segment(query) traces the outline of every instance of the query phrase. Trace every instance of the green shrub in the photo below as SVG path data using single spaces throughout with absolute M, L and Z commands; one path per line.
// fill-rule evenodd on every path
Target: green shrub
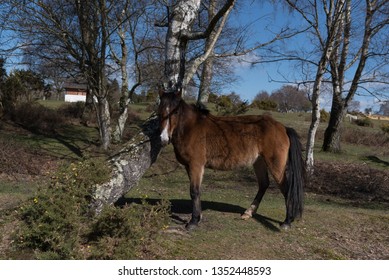
M 216 110 L 219 114 L 224 115 L 236 115 L 243 114 L 248 111 L 249 107 L 247 101 L 243 101 L 239 99 L 233 98 L 236 96 L 231 94 L 229 95 L 224 95 L 218 96 L 215 102 L 216 106 Z
M 373 127 L 373 124 L 371 120 L 367 118 L 363 118 L 365 119 L 358 119 L 354 121 L 355 124 L 359 126 L 366 127 Z
M 38 258 L 63 259 L 67 259 L 80 258 L 80 247 L 84 240 L 84 234 L 87 229 L 88 222 L 91 218 L 89 207 L 93 185 L 107 180 L 109 173 L 103 161 L 93 160 L 89 160 L 77 163 L 73 163 L 63 168 L 53 177 L 49 186 L 45 188 L 41 188 L 33 198 L 20 208 L 20 218 L 22 223 L 16 238 L 19 246 L 34 249 Z
M 269 99 L 264 99 L 266 100 L 255 100 L 253 101 L 251 106 L 255 107 L 262 110 L 276 111 L 278 106 L 279 105 L 275 102 Z
M 74 163 L 62 168 L 53 178 L 48 187 L 40 189 L 34 197 L 18 209 L 21 224 L 15 238 L 17 246 L 24 249 L 32 249 L 38 259 L 119 259 L 146 258 L 159 233 L 166 227 L 169 221 L 169 212 L 170 206 L 167 201 L 162 201 L 156 205 L 150 205 L 145 202 L 139 205 L 135 204 L 121 208 L 110 206 L 105 206 L 100 214 L 96 218 L 91 211 L 89 206 L 92 200 L 91 194 L 93 190 L 93 186 L 108 180 L 110 173 L 104 161 L 95 159 Z

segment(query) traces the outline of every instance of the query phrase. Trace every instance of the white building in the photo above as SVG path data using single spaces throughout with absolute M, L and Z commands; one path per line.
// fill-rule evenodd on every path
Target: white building
M 86 102 L 87 86 L 86 84 L 74 83 L 68 83 L 68 82 L 64 84 L 65 95 L 64 93 L 64 96 L 65 102 L 76 102 L 81 101 Z

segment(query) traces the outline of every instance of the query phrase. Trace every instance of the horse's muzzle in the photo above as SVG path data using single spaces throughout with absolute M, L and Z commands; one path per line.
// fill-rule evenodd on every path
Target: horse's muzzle
M 161 134 L 160 136 L 161 144 L 163 147 L 168 145 L 169 143 L 170 145 L 170 137 L 167 135 Z

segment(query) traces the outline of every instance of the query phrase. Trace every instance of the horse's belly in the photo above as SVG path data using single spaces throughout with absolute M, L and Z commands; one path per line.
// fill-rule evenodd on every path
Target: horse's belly
M 228 170 L 235 169 L 241 167 L 249 166 L 254 164 L 258 157 L 258 153 L 246 153 L 248 154 L 243 154 L 237 155 L 239 154 L 221 155 L 217 156 L 209 157 L 207 159 L 206 167 L 209 168 L 219 170 Z

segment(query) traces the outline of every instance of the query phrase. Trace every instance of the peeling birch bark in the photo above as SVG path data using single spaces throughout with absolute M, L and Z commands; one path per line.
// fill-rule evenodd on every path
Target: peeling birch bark
M 198 11 L 200 7 L 200 0 L 194 0 L 190 1 L 179 1 L 172 11 L 171 20 L 170 19 L 166 39 L 165 66 L 165 76 L 168 82 L 174 85 L 178 84 L 182 84 L 183 77 L 185 70 L 185 54 L 187 41 L 182 39 L 182 34 L 189 31 L 198 14 Z
M 112 169 L 111 179 L 107 182 L 96 186 L 93 195 L 93 202 L 91 207 L 95 212 L 96 214 L 100 213 L 104 205 L 114 203 L 137 185 L 139 181 L 147 170 L 156 160 L 160 152 L 161 148 L 159 133 L 159 122 L 157 117 L 153 117 L 144 124 L 141 131 L 129 141 L 125 144 L 127 145 L 110 158 L 109 163 Z

